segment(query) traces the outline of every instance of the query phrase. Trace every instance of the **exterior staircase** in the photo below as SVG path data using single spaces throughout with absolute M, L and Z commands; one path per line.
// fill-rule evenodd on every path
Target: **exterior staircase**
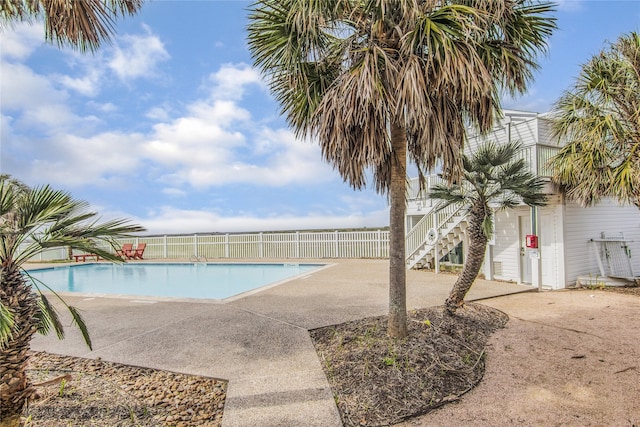
M 436 262 L 451 251 L 463 240 L 465 231 L 467 227 L 466 213 L 460 206 L 452 205 L 440 210 L 440 205 L 436 204 L 430 211 L 426 213 L 414 227 L 407 233 L 406 240 L 407 268 L 422 267 L 434 267 Z

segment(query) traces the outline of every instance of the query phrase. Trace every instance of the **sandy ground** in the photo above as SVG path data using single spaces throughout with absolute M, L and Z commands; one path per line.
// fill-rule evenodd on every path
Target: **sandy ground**
M 480 385 L 458 401 L 425 415 L 398 425 L 403 427 L 456 426 L 640 426 L 640 297 L 601 291 L 579 290 L 521 294 L 482 301 L 509 314 L 510 320 L 506 328 L 497 332 L 490 338 L 485 376 Z

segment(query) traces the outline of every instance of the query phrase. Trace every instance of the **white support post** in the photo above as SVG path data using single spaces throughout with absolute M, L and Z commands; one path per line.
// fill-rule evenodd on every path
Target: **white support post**
M 484 260 L 484 275 L 486 280 L 493 280 L 494 271 L 493 264 L 493 246 L 495 245 L 496 237 L 496 213 L 494 209 L 492 212 L 493 219 L 492 224 L 492 234 L 491 239 L 487 242 Z
M 196 234 L 194 234 L 194 254 L 196 258 L 199 256 L 198 245 L 198 235 Z
M 530 252 L 531 261 L 532 279 L 532 285 L 538 288 L 538 292 L 542 292 L 541 271 L 541 256 L 540 252 L 541 248 L 541 244 L 539 236 L 539 211 L 537 207 L 533 206 L 531 208 L 531 234 L 538 236 L 538 247 Z
M 264 257 L 263 246 L 263 232 L 260 232 L 259 235 L 259 250 L 258 252 L 259 258 L 263 258 Z
M 230 254 L 229 247 L 229 235 L 228 232 L 225 236 L 225 251 L 224 249 L 225 254 L 225 258 L 229 258 L 229 252 Z
M 493 244 L 487 244 L 486 249 L 484 261 L 484 275 L 486 280 L 493 280 Z
M 338 242 L 339 236 L 337 229 L 335 232 L 334 230 L 334 253 L 335 258 L 339 258 L 339 240 Z

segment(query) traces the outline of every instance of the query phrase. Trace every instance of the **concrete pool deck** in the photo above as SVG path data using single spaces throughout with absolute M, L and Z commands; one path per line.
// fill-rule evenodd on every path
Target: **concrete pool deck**
M 224 427 L 257 426 L 341 426 L 340 418 L 329 386 L 307 330 L 366 317 L 386 314 L 388 293 L 388 260 L 298 260 L 302 262 L 326 263 L 331 266 L 273 287 L 228 301 L 211 302 L 124 297 L 105 297 L 65 294 L 65 299 L 80 309 L 88 325 L 95 350 L 89 351 L 75 328 L 66 327 L 67 338 L 61 342 L 54 335 L 35 337 L 31 349 L 59 354 L 106 360 L 121 363 L 224 379 L 229 381 L 223 419 Z M 407 309 L 441 305 L 457 276 L 410 270 L 407 274 Z M 500 282 L 477 280 L 468 296 L 468 301 L 533 290 L 532 287 Z

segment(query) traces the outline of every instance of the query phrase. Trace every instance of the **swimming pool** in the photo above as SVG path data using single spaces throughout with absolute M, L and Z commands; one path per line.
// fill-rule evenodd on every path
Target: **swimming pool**
M 138 263 L 115 264 L 98 263 L 56 267 L 29 271 L 28 274 L 38 281 L 41 281 L 57 292 L 67 292 L 96 294 L 215 299 L 223 299 L 306 274 L 325 266 L 321 264 L 277 264 L 265 263 L 255 264 L 233 263 Z M 42 291 L 47 289 L 41 286 Z

